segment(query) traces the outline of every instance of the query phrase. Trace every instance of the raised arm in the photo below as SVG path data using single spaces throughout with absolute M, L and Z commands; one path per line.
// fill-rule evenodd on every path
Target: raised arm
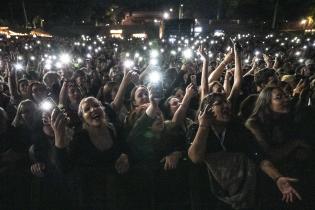
M 248 75 L 254 75 L 256 73 L 257 69 L 256 57 L 254 57 L 252 61 L 252 68 L 245 74 L 242 76 L 244 77 Z
M 202 70 L 201 81 L 201 96 L 200 100 L 201 100 L 209 93 L 208 78 L 207 80 L 208 76 L 208 71 L 209 59 L 204 49 L 203 50 L 203 46 L 200 46 L 198 50 L 202 58 L 203 62 Z
M 134 77 L 134 79 L 138 79 L 139 75 L 136 72 L 129 70 L 126 69 L 124 75 L 123 79 L 120 85 L 116 95 L 112 103 L 111 104 L 112 108 L 117 112 L 119 112 L 120 111 L 123 104 L 126 91 L 128 86 L 132 80 Z
M 234 69 L 230 69 L 226 71 L 224 81 L 223 87 L 226 94 L 226 95 L 230 95 L 231 91 L 231 79 L 233 75 Z
M 209 122 L 207 114 L 209 112 L 209 108 L 208 105 L 202 113 L 201 111 L 198 117 L 199 125 L 199 126 L 195 137 L 191 145 L 188 150 L 188 155 L 192 162 L 197 163 L 201 162 L 204 160 L 206 153 L 207 139 L 209 132 Z
M 7 72 L 8 72 L 8 82 L 9 90 L 11 97 L 15 103 L 16 100 L 17 102 L 18 96 L 16 78 L 16 74 L 15 69 L 11 68 L 8 62 L 7 62 L 5 67 Z
M 68 81 L 64 81 L 59 94 L 59 105 L 64 106 L 66 105 L 66 98 L 67 90 L 69 82 Z
M 230 94 L 227 99 L 230 101 L 231 101 L 231 99 L 239 95 L 240 90 L 241 88 L 242 76 L 241 59 L 241 50 L 238 49 L 237 44 L 235 44 L 234 47 L 235 66 L 234 76 L 234 80 L 232 88 Z
M 231 50 L 225 57 L 224 59 L 214 71 L 210 74 L 208 79 L 208 83 L 210 83 L 214 81 L 218 81 L 220 77 L 224 71 L 225 66 L 230 63 L 233 59 L 233 50 Z
M 196 87 L 195 87 L 191 84 L 189 84 L 186 89 L 185 95 L 183 99 L 181 104 L 177 110 L 174 114 L 174 115 L 172 119 L 172 123 L 173 121 L 176 125 L 180 125 L 184 122 L 191 99 L 194 95 Z

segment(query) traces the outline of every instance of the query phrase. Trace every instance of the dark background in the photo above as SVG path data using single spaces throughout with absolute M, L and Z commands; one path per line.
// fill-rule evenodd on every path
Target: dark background
M 271 22 L 273 11 L 276 0 L 182 0 L 184 1 L 174 0 L 108 0 L 24 0 L 25 8 L 30 24 L 36 15 L 45 20 L 45 24 L 82 24 L 82 19 L 85 23 L 95 23 L 95 19 L 101 22 L 112 22 L 110 8 L 115 8 L 115 12 L 118 17 L 122 17 L 125 11 L 142 10 L 166 11 L 170 8 L 174 8 L 174 15 L 178 13 L 178 7 L 182 2 L 184 5 L 184 13 L 186 17 L 202 18 L 215 19 L 219 9 L 221 19 L 238 19 L 242 20 L 248 19 Z M 315 7 L 315 0 L 279 0 L 279 9 L 278 20 L 298 20 L 309 15 L 314 15 Z M 0 8 L 0 25 L 10 25 L 25 24 L 23 9 L 22 4 L 23 0 L 12 0 L 2 1 Z

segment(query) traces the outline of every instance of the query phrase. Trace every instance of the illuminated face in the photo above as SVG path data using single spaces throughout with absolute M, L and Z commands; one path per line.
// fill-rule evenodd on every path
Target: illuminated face
M 79 104 L 82 98 L 81 93 L 79 89 L 73 86 L 69 86 L 68 89 L 68 97 L 71 104 Z
M 20 94 L 23 96 L 27 96 L 28 92 L 28 82 L 26 81 L 22 81 L 24 82 L 19 83 L 19 88 L 18 86 Z
M 100 127 L 105 124 L 106 120 L 105 113 L 100 103 L 97 99 L 93 98 L 87 98 L 89 99 L 84 99 L 85 101 L 81 104 L 83 121 L 85 123 L 89 126 L 94 127 Z
M 141 86 L 140 88 L 139 86 L 135 92 L 134 100 L 134 104 L 135 106 L 139 106 L 144 104 L 149 103 L 149 99 L 148 92 L 147 88 Z
M 230 105 L 226 100 L 222 98 L 218 98 L 213 104 L 211 108 L 211 110 L 214 122 L 221 123 L 226 123 L 230 121 L 231 119 L 231 112 Z
M 289 112 L 289 108 L 288 97 L 284 94 L 282 90 L 278 89 L 274 89 L 273 91 L 272 89 L 271 103 L 270 107 L 273 112 L 280 113 L 287 113 Z

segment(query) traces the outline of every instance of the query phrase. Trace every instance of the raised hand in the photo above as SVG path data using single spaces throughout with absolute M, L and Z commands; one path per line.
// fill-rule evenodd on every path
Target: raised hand
M 51 123 L 50 123 L 55 135 L 55 146 L 59 148 L 64 148 L 66 145 L 65 139 L 66 123 L 66 116 L 58 109 L 54 109 L 51 116 Z
M 208 58 L 207 52 L 205 50 L 201 44 L 198 49 L 198 51 L 201 56 L 203 60 L 207 60 Z
M 198 116 L 198 118 L 199 126 L 203 126 L 206 127 L 210 126 L 210 120 L 211 114 L 208 113 L 211 113 L 211 109 L 210 105 L 207 105 L 202 112 L 201 110 Z
M 226 64 L 231 63 L 234 59 L 234 51 L 232 48 L 225 56 L 223 62 Z

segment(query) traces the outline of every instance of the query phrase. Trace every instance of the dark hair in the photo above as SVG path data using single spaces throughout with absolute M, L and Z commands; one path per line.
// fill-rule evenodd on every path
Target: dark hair
M 98 93 L 97 98 L 99 100 L 103 103 L 104 101 L 108 103 L 112 101 L 111 95 L 111 91 L 115 88 L 118 88 L 118 86 L 117 82 L 109 81 L 107 82 L 106 82 L 104 86 L 101 87 Z M 108 89 L 110 90 L 106 91 L 104 89 L 106 86 L 110 88 Z
M 221 86 L 222 88 L 222 84 L 218 81 L 214 81 L 210 83 L 209 86 L 209 92 L 211 93 L 214 86 L 217 85 Z
M 73 75 L 72 76 L 72 80 L 76 80 L 76 78 L 81 77 L 86 77 L 87 76 L 85 72 L 81 69 L 74 71 Z
M 135 107 L 133 103 L 134 102 L 135 94 L 136 90 L 141 87 L 145 88 L 146 89 L 147 89 L 146 86 L 142 85 L 138 85 L 140 86 L 135 86 L 132 90 L 130 94 L 130 103 L 131 109 L 132 111 Z
M 17 91 L 20 95 L 21 94 L 19 89 L 20 85 L 20 84 L 25 82 L 28 83 L 28 80 L 24 78 L 18 80 Z
M 32 87 L 35 85 L 37 85 L 41 88 L 46 91 L 47 90 L 45 85 L 40 82 L 36 81 L 32 81 L 29 85 L 28 90 L 29 99 L 30 99 L 35 102 L 35 100 L 32 95 Z
M 170 105 L 170 101 L 172 98 L 176 98 L 177 97 L 173 95 L 169 97 L 168 97 L 164 103 L 163 104 L 162 110 L 164 115 L 165 115 L 166 119 L 170 119 L 172 118 L 171 114 Z
M 276 74 L 275 70 L 269 68 L 265 68 L 265 69 L 260 70 L 254 74 L 254 79 L 256 86 L 260 86 L 261 87 L 262 85 L 266 85 L 269 81 L 269 77 L 273 77 L 276 78 Z
M 226 98 L 225 94 L 221 93 L 211 93 L 207 95 L 206 95 L 202 101 L 200 107 L 200 111 L 204 111 L 204 109 L 205 109 L 207 105 L 212 106 L 214 103 L 215 102 L 219 100 L 226 100 Z
M 272 91 L 276 89 L 277 89 L 283 92 L 281 88 L 278 86 L 267 86 L 261 91 L 256 101 L 255 106 L 253 112 L 249 118 L 250 119 L 252 118 L 257 119 L 261 122 L 264 123 L 268 122 L 271 118 L 273 113 L 270 107 L 271 105 L 272 95 Z

